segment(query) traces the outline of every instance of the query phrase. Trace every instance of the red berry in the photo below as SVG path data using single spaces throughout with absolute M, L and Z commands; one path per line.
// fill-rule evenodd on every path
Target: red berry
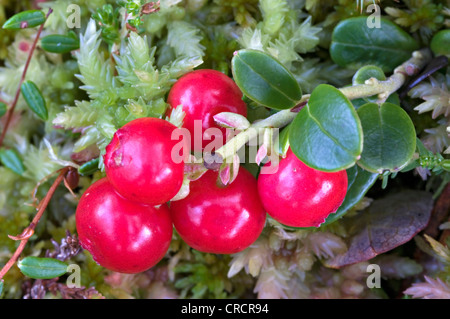
M 136 273 L 144 271 L 152 267 L 160 261 L 168 250 L 172 235 L 173 228 L 168 208 L 165 204 L 157 208 L 152 206 L 144 205 L 128 200 L 118 194 L 105 177 L 90 186 L 84 193 L 79 202 L 76 213 L 76 225 L 79 238 L 82 247 L 91 253 L 95 261 L 104 267 L 114 271 L 125 273 Z
M 171 139 L 171 134 L 177 127 L 165 120 L 155 118 L 140 118 L 130 122 L 116 132 L 111 142 L 106 148 L 106 152 L 104 156 L 105 172 L 111 183 L 120 194 L 128 199 L 151 205 L 158 205 L 168 201 L 177 194 L 182 185 L 184 173 L 184 162 L 180 156 L 176 156 L 171 153 L 178 141 Z
M 226 142 L 226 130 L 215 123 L 213 116 L 222 112 L 231 112 L 246 116 L 247 114 L 247 107 L 245 103 L 242 99 L 243 95 L 239 88 L 232 79 L 221 72 L 209 69 L 203 69 L 190 72 L 183 76 L 174 84 L 169 93 L 167 102 L 170 106 L 168 114 L 179 105 L 182 105 L 185 113 L 183 127 L 187 129 L 191 135 L 192 150 L 200 151 L 207 145 L 215 139 L 207 131 L 205 135 L 201 140 L 201 143 L 194 143 L 194 139 L 199 139 L 202 137 L 194 132 L 194 120 L 201 120 L 202 128 L 201 132 L 202 136 L 206 129 L 211 128 L 219 128 L 222 134 L 223 138 L 221 145 Z
M 258 178 L 258 189 L 263 204 L 268 214 L 277 221 L 285 225 L 295 227 L 317 227 L 324 222 L 326 217 L 337 210 L 342 203 L 346 195 L 347 189 L 347 174 L 345 170 L 337 172 L 323 172 L 309 167 L 299 160 L 291 150 L 288 150 L 286 157 L 280 160 L 279 166 L 277 172 L 273 174 L 260 174 Z
M 233 183 L 224 187 L 217 184 L 218 172 L 208 171 L 199 179 L 190 183 L 190 194 L 182 200 L 171 202 L 170 210 L 174 225 L 181 238 L 191 247 L 200 251 L 209 253 L 228 254 L 239 252 L 251 245 L 259 236 L 263 230 L 266 218 L 266 214 L 258 196 L 256 179 L 244 168 L 240 168 L 239 174 Z

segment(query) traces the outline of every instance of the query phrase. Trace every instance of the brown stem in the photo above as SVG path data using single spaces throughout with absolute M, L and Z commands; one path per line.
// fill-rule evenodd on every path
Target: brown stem
M 59 174 L 47 193 L 42 202 L 40 203 L 39 208 L 35 216 L 29 226 L 25 230 L 22 234 L 35 232 L 34 230 L 46 209 L 52 197 L 60 183 L 64 180 L 67 173 L 73 168 L 69 167 L 65 167 L 59 170 L 58 169 Z M 13 255 L 1 270 L 0 273 L 0 281 L 9 270 L 16 262 L 20 256 L 24 249 L 30 237 L 31 236 L 25 236 L 20 240 L 20 244 L 16 250 Z M 18 237 L 20 238 L 20 234 Z
M 32 57 L 40 37 L 40 35 L 43 29 L 45 22 L 40 25 L 40 26 L 35 38 L 29 54 L 26 61 L 18 87 L 16 91 L 15 97 L 11 106 L 7 114 L 7 118 L 2 133 L 0 137 L 0 147 L 2 146 L 5 137 L 16 106 L 18 102 L 20 95 L 21 90 L 21 86 L 25 79 L 28 68 Z M 46 16 L 46 20 L 52 11 L 51 7 Z

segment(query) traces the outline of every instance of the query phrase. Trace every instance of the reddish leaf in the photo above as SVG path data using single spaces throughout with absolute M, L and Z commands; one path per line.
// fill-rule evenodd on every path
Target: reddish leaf
M 347 219 L 351 226 L 350 233 L 354 235 L 349 237 L 347 245 L 349 247 L 348 251 L 335 257 L 327 261 L 328 266 L 334 268 L 339 268 L 348 265 L 368 260 L 380 254 L 391 250 L 407 242 L 419 232 L 425 228 L 429 220 L 433 204 L 432 196 L 429 192 L 420 191 L 406 190 L 386 197 L 376 201 L 366 210 L 357 216 Z

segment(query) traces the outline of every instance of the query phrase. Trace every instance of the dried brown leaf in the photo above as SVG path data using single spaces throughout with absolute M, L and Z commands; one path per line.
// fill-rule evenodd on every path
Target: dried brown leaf
M 386 197 L 382 199 L 374 201 L 370 207 L 356 216 L 347 220 L 350 226 L 349 233 L 354 234 L 348 238 L 348 251 L 326 262 L 329 267 L 336 268 L 368 260 L 380 254 L 391 250 L 405 243 L 426 227 L 433 207 L 433 201 L 430 193 L 422 191 L 406 190 Z

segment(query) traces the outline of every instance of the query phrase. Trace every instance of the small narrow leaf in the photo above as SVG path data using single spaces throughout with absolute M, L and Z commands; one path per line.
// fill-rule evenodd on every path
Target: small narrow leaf
M 66 53 L 70 52 L 79 48 L 79 40 L 72 36 L 60 35 L 48 35 L 41 39 L 41 46 L 45 51 L 53 53 Z
M 45 100 L 37 86 L 31 81 L 24 81 L 21 87 L 22 94 L 30 109 L 40 118 L 44 121 L 48 119 L 48 113 L 46 104 Z
M 67 272 L 67 264 L 63 262 L 53 258 L 42 258 L 30 256 L 23 259 L 18 262 L 18 266 L 22 273 L 27 276 L 34 279 L 50 279 L 62 276 Z
M 79 171 L 80 174 L 84 176 L 92 175 L 92 174 L 98 170 L 99 170 L 99 158 L 97 158 L 87 162 L 80 166 Z
M 301 98 L 302 94 L 300 87 L 292 74 L 277 60 L 271 56 L 263 52 L 254 50 L 239 50 L 232 59 L 232 70 L 234 79 L 237 84 L 245 95 L 247 97 L 267 107 L 274 109 L 286 109 L 294 107 Z
M 40 10 L 27 10 L 29 11 L 24 11 L 14 15 L 6 21 L 3 25 L 3 29 L 17 29 L 30 28 L 38 26 L 45 22 L 45 13 Z
M 0 117 L 1 117 L 6 114 L 7 110 L 7 105 L 5 103 L 1 102 L 0 103 Z
M 25 169 L 22 161 L 18 154 L 13 150 L 11 149 L 1 149 L 0 152 L 0 160 L 3 165 L 7 168 L 19 175 L 21 175 L 24 173 Z
M 357 112 L 360 118 L 364 134 L 364 149 L 358 162 L 360 166 L 369 171 L 380 174 L 387 170 L 394 172 L 398 171 L 408 164 L 413 155 L 416 148 L 416 134 L 413 122 L 405 111 L 399 106 L 389 103 L 385 103 L 380 106 L 374 103 L 368 103 L 359 108 Z
M 351 102 L 337 89 L 330 85 L 322 84 L 314 89 L 307 105 L 298 113 L 289 130 L 289 141 L 291 149 L 298 158 L 307 165 L 318 170 L 333 172 L 342 170 L 353 166 L 359 157 L 362 151 L 363 137 L 361 124 L 357 114 Z

